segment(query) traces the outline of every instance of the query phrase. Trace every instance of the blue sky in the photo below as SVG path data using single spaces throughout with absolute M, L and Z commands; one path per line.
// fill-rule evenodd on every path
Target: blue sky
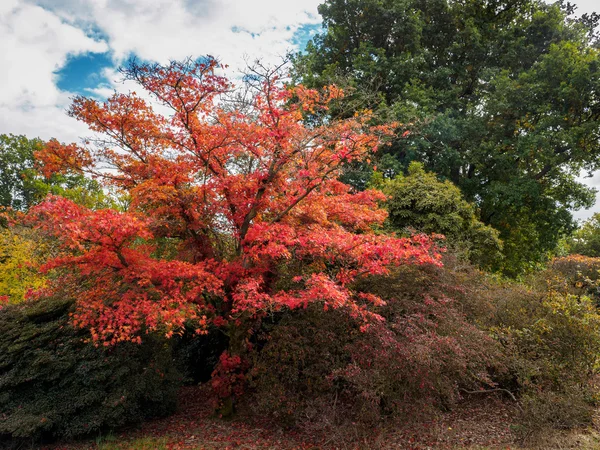
M 106 69 L 114 68 L 114 64 L 110 51 L 103 53 L 91 53 L 75 56 L 69 56 L 65 64 L 55 72 L 56 76 L 56 85 L 60 90 L 83 94 L 87 94 L 89 89 L 96 88 L 100 86 L 110 86 L 111 82 L 105 74 Z
M 62 141 L 76 141 L 89 134 L 84 126 L 65 114 L 71 98 L 77 94 L 101 97 L 109 95 L 116 90 L 128 91 L 131 87 L 119 82 L 117 68 L 130 56 L 161 62 L 193 56 L 212 55 L 230 66 L 230 75 L 235 77 L 247 62 L 259 58 L 267 64 L 279 62 L 288 52 L 301 50 L 310 38 L 320 30 L 320 18 L 316 9 L 321 0 L 33 0 L 0 0 L 0 128 L 0 133 L 23 134 L 44 139 L 55 137 Z M 600 9 L 595 0 L 572 0 L 582 13 Z M 600 173 L 586 183 L 600 187 Z M 582 211 L 576 217 L 588 217 L 592 212 Z M 593 210 L 600 210 L 599 203 Z

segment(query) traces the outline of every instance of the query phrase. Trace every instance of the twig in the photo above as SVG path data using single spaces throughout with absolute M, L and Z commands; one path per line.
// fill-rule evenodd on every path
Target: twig
M 514 394 L 510 391 L 506 389 L 502 388 L 488 389 L 485 390 L 469 391 L 465 389 L 461 388 L 459 390 L 465 393 L 470 394 L 488 393 L 499 392 L 504 392 L 509 395 L 516 404 L 520 411 L 523 412 L 523 411 L 519 403 Z

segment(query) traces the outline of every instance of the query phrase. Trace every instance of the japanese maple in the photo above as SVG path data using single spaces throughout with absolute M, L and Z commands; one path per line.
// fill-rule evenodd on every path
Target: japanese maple
M 272 71 L 246 77 L 241 89 L 219 74 L 215 60 L 175 62 L 167 66 L 131 64 L 123 73 L 127 79 L 135 81 L 153 100 L 149 102 L 135 93 L 115 94 L 105 102 L 83 97 L 75 97 L 69 114 L 86 123 L 97 136 L 81 145 L 50 141 L 37 156 L 47 173 L 75 170 L 88 172 L 130 199 L 128 211 L 91 210 L 59 197 L 51 197 L 30 211 L 29 219 L 60 242 L 56 256 L 45 265 L 61 274 L 49 290 L 66 290 L 76 297 L 78 307 L 73 318 L 75 325 L 90 328 L 94 341 L 108 345 L 127 340 L 139 341 L 144 332 L 159 331 L 169 336 L 182 330 L 185 323 L 194 323 L 198 333 L 205 333 L 210 323 L 230 331 L 230 355 L 240 352 L 233 342 L 244 342 L 245 336 L 234 339 L 238 329 L 244 331 L 243 321 L 282 308 L 299 308 L 318 301 L 326 308 L 348 308 L 359 321 L 381 320 L 370 308 L 383 302 L 375 295 L 356 292 L 353 284 L 359 277 L 386 274 L 392 265 L 430 263 L 439 264 L 439 255 L 429 237 L 399 238 L 377 232 L 387 215 L 377 204 L 385 197 L 377 190 L 355 192 L 337 179 L 344 163 L 368 157 L 393 130 L 393 126 L 369 126 L 369 113 L 359 112 L 349 119 L 330 121 L 309 121 L 304 118 L 326 111 L 329 104 L 344 95 L 333 85 L 320 92 L 300 86 L 286 88 Z

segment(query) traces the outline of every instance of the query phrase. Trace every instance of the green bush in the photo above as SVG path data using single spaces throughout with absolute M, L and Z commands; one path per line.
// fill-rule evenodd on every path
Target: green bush
M 411 229 L 426 233 L 438 233 L 446 236 L 449 247 L 464 254 L 468 260 L 480 266 L 488 268 L 497 266 L 500 262 L 502 246 L 498 231 L 480 221 L 475 206 L 465 200 L 459 188 L 449 181 L 440 181 L 434 173 L 426 172 L 422 164 L 414 161 L 409 166 L 407 175 L 399 175 L 391 180 L 383 180 L 375 174 L 372 184 L 381 188 L 390 197 L 385 206 L 389 212 L 389 223 L 392 229 L 401 232 Z
M 33 303 L 7 306 L 0 311 L 0 437 L 7 439 L 27 438 L 31 440 L 63 438 L 92 434 L 102 430 L 140 421 L 146 418 L 170 413 L 175 407 L 179 376 L 174 368 L 170 345 L 164 339 L 150 336 L 141 345 L 126 343 L 110 349 L 98 348 L 84 341 L 90 336 L 85 330 L 76 330 L 69 325 L 69 313 L 74 305 L 70 300 L 44 299 Z

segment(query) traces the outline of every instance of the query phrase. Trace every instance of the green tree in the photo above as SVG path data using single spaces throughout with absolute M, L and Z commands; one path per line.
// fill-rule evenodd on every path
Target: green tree
M 9 207 L 19 210 L 24 210 L 34 202 L 35 193 L 24 175 L 33 169 L 33 153 L 41 147 L 42 143 L 39 139 L 28 139 L 24 136 L 18 136 L 1 134 L 0 137 L 0 206 Z
M 505 272 L 515 275 L 540 262 L 554 249 L 559 239 L 575 227 L 569 210 L 592 205 L 595 191 L 575 180 L 580 171 L 592 171 L 600 168 L 600 58 L 593 31 L 599 18 L 592 14 L 575 21 L 570 7 L 558 3 L 551 5 L 539 0 L 456 1 L 446 0 L 328 0 L 319 8 L 325 30 L 308 44 L 306 52 L 294 58 L 296 78 L 311 87 L 338 81 L 352 89 L 346 104 L 375 109 L 379 120 L 396 120 L 409 126 L 411 133 L 382 151 L 396 159 L 398 167 L 407 167 L 411 160 L 423 161 L 426 168 L 459 186 L 468 201 L 477 202 L 483 222 L 499 230 L 505 245 Z M 359 189 L 370 176 L 369 170 L 353 170 L 351 179 Z M 341 106 L 331 114 L 347 114 L 352 108 Z
M 401 174 L 390 180 L 375 181 L 389 197 L 386 206 L 389 212 L 389 223 L 392 228 L 401 232 L 410 229 L 427 233 L 439 233 L 445 235 L 449 246 L 462 253 L 473 262 L 487 268 L 500 264 L 502 244 L 498 236 L 498 231 L 484 224 L 478 219 L 475 207 L 464 199 L 460 190 L 448 180 L 439 181 L 434 173 L 426 172 L 421 163 L 413 162 L 409 165 L 407 176 Z M 380 172 L 374 179 L 382 178 Z
M 578 254 L 593 257 L 600 257 L 600 213 L 595 213 L 592 217 L 583 223 L 580 228 L 573 233 L 572 237 L 567 241 L 570 248 L 570 252 L 574 254 Z
M 105 194 L 99 183 L 77 172 L 57 173 L 47 178 L 36 169 L 35 152 L 43 148 L 44 142 L 37 138 L 29 139 L 24 136 L 0 134 L 0 206 L 23 211 L 42 200 L 49 194 L 59 195 L 91 208 L 100 208 L 115 206 L 115 201 Z

